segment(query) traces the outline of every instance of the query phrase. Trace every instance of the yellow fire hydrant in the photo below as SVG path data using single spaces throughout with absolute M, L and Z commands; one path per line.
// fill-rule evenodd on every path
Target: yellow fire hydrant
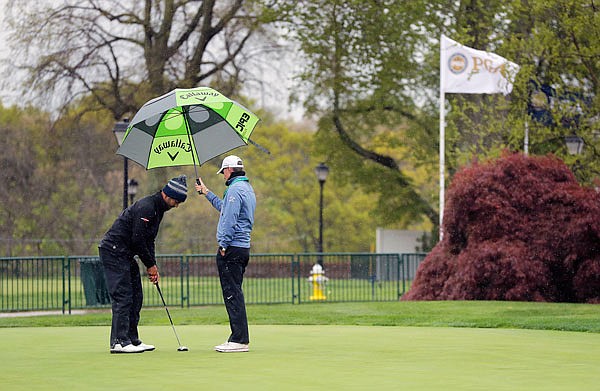
M 323 267 L 317 263 L 312 267 L 310 275 L 308 281 L 312 283 L 313 293 L 309 299 L 314 301 L 319 300 L 326 300 L 324 293 L 325 286 L 329 278 L 325 277 Z

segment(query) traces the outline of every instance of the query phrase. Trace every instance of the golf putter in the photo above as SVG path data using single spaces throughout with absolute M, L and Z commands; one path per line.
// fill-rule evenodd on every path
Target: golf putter
M 168 316 L 171 325 L 177 340 L 179 346 L 177 350 L 178 351 L 187 351 L 190 350 L 186 347 L 181 345 L 180 341 L 175 329 L 174 324 L 171 317 L 167 306 L 160 288 L 158 282 L 155 284 L 162 301 Z

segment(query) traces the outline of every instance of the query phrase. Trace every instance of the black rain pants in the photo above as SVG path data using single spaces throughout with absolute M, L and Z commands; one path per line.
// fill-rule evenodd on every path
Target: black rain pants
M 143 295 L 140 271 L 138 264 L 134 258 L 127 259 L 106 249 L 100 248 L 99 251 L 100 259 L 103 264 L 108 289 L 112 304 L 112 323 L 110 337 L 110 345 L 112 348 L 116 344 L 120 344 L 123 346 L 139 341 L 138 326 L 143 300 Z
M 250 248 L 245 248 L 229 246 L 224 256 L 217 252 L 216 260 L 222 291 L 224 302 L 228 315 L 230 324 L 231 334 L 227 341 L 245 344 L 249 344 L 249 336 L 248 325 L 245 302 L 242 287 L 244 273 L 249 261 L 250 252 Z

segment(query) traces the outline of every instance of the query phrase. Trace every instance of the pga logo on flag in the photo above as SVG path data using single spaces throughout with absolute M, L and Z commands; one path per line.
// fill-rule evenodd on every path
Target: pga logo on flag
M 512 91 L 513 81 L 519 69 L 518 65 L 496 54 L 467 47 L 442 35 L 441 40 L 440 66 L 441 76 L 441 87 L 443 92 L 454 93 L 493 94 L 497 93 L 508 94 Z

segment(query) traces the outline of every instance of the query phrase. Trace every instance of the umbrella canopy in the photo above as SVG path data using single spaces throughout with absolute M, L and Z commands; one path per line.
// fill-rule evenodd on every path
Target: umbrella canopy
M 198 87 L 190 89 L 176 89 L 166 94 L 151 100 L 144 104 L 132 119 L 117 154 L 127 157 L 148 169 L 164 167 L 201 164 L 221 154 L 238 147 L 247 145 L 250 136 L 259 120 L 257 116 L 238 103 L 226 97 L 216 90 L 206 87 Z

